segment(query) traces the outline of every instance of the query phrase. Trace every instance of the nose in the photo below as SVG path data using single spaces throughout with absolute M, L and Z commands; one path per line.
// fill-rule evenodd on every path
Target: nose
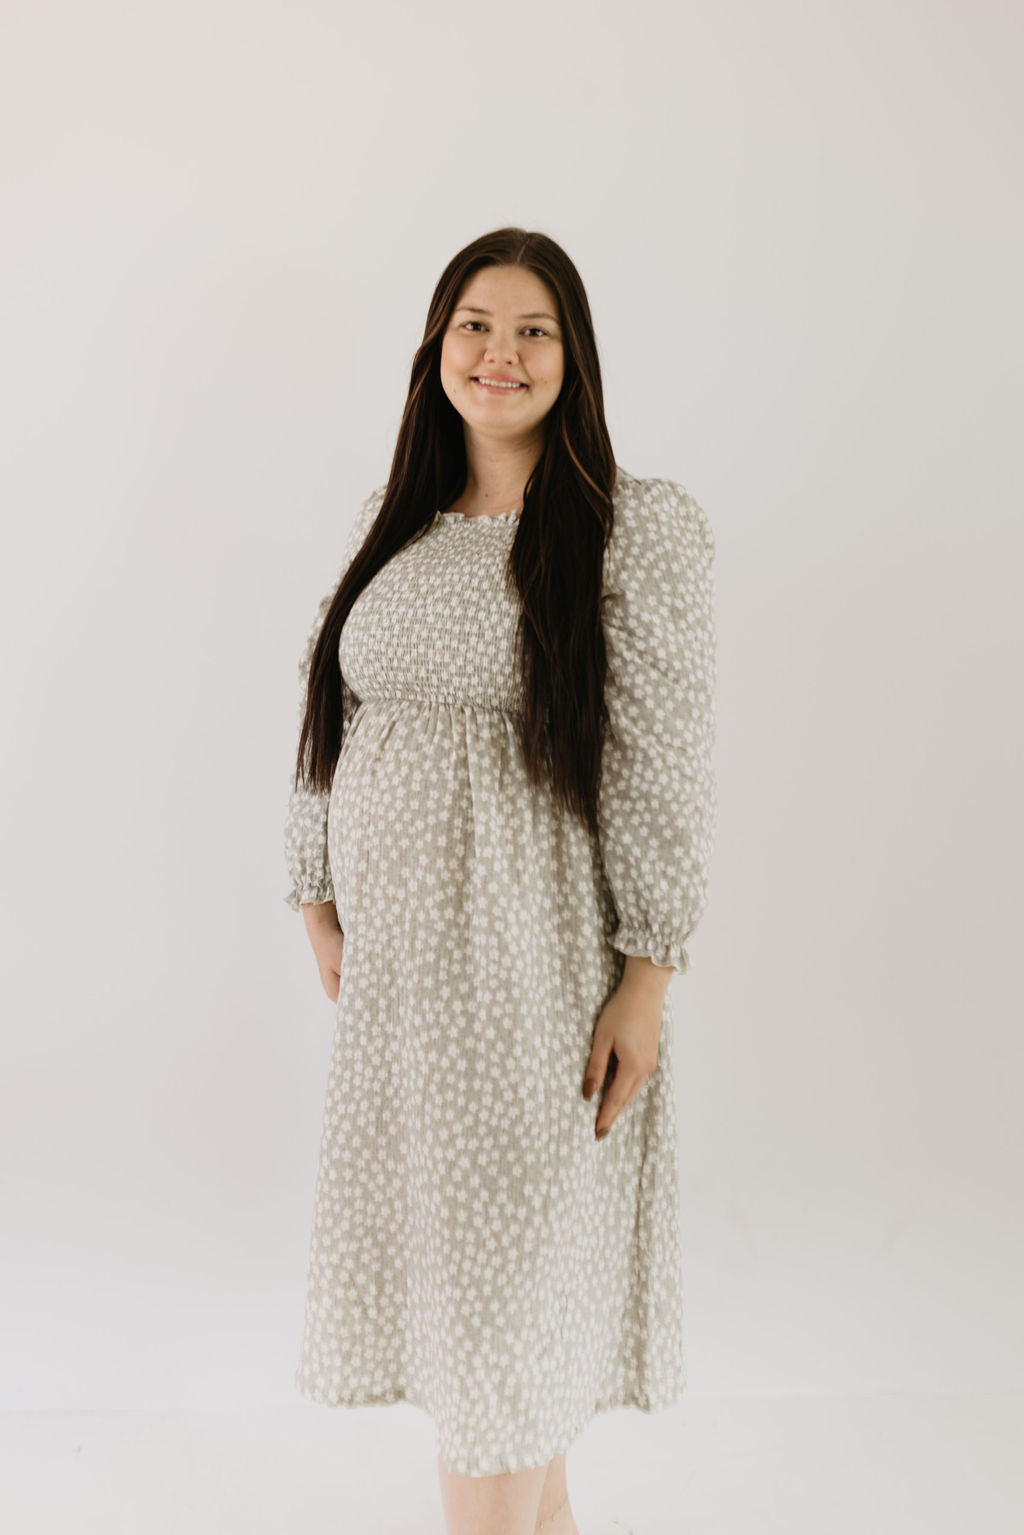
M 506 338 L 493 332 L 486 348 L 485 355 L 486 359 L 504 359 L 508 361 L 516 361 L 518 357 L 518 352 L 515 344 Z

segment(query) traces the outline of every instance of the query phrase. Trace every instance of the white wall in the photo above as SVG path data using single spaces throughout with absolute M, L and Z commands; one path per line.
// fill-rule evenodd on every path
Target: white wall
M 1008 5 L 907 3 L 519 4 L 45 3 L 8 3 L 0 27 L 0 334 L 4 775 L 0 1273 L 1 1408 L 24 1410 L 291 1403 L 321 1111 L 333 1020 L 299 918 L 287 910 L 280 835 L 294 744 L 297 653 L 358 501 L 385 478 L 429 295 L 449 256 L 474 236 L 507 221 L 547 231 L 580 267 L 596 318 L 615 456 L 632 473 L 681 479 L 706 509 L 718 537 L 720 815 L 711 897 L 687 978 L 676 977 L 690 1393 L 1018 1388 L 1022 1365 L 1020 861 L 1021 411 L 1020 12 Z

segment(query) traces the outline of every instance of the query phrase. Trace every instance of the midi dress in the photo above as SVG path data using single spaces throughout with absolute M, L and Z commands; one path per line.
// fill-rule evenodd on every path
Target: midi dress
M 437 1451 L 450 1471 L 476 1477 L 538 1466 L 569 1447 L 593 1415 L 623 1405 L 651 1412 L 676 1403 L 685 1387 L 672 986 L 665 994 L 657 1066 L 600 1141 L 593 1132 L 602 1094 L 581 1096 L 595 1025 L 631 954 L 686 973 L 688 940 L 705 908 L 716 815 L 713 537 L 706 514 L 682 484 L 617 472 L 613 494 L 614 530 L 604 555 L 601 606 L 608 664 L 597 834 L 528 777 L 516 729 L 523 707 L 517 595 L 505 572 L 521 513 L 476 516 L 441 511 L 370 580 L 350 610 L 338 643 L 345 726 L 330 793 L 290 788 L 284 834 L 290 907 L 333 901 L 345 936 L 314 1197 L 304 1321 L 295 1384 L 306 1398 L 333 1406 L 412 1402 L 433 1417 Z M 360 506 L 344 551 L 342 575 L 381 509 L 383 485 Z M 311 655 L 338 581 L 320 603 L 299 661 L 301 721 Z

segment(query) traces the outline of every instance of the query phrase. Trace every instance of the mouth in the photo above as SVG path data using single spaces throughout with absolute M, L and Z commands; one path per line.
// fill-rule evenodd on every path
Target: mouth
M 471 381 L 483 391 L 493 394 L 502 394 L 513 395 L 525 390 L 529 386 L 517 381 L 492 381 L 475 376 L 471 376 Z

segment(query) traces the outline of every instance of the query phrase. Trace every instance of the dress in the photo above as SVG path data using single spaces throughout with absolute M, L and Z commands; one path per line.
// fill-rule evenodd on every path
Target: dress
M 286 903 L 335 901 L 345 940 L 316 1184 L 304 1328 L 295 1384 L 308 1399 L 336 1406 L 412 1402 L 433 1416 L 438 1452 L 450 1470 L 472 1477 L 534 1467 L 566 1449 L 594 1414 L 621 1405 L 653 1411 L 676 1402 L 684 1387 L 672 1000 L 666 995 L 657 1068 L 600 1142 L 593 1136 L 600 1095 L 581 1096 L 594 1027 L 630 953 L 687 971 L 686 941 L 704 910 L 716 814 L 713 535 L 704 512 L 682 485 L 616 473 L 614 530 L 604 561 L 608 720 L 596 836 L 528 779 L 514 728 L 522 704 L 515 597 L 504 571 L 520 515 L 441 514 L 387 563 L 353 604 L 338 647 L 347 716 L 331 793 L 290 791 L 283 844 L 292 885 Z M 345 548 L 343 571 L 358 549 L 384 498 L 381 486 L 362 505 Z M 298 667 L 303 702 L 309 659 L 337 581 L 320 605 Z

